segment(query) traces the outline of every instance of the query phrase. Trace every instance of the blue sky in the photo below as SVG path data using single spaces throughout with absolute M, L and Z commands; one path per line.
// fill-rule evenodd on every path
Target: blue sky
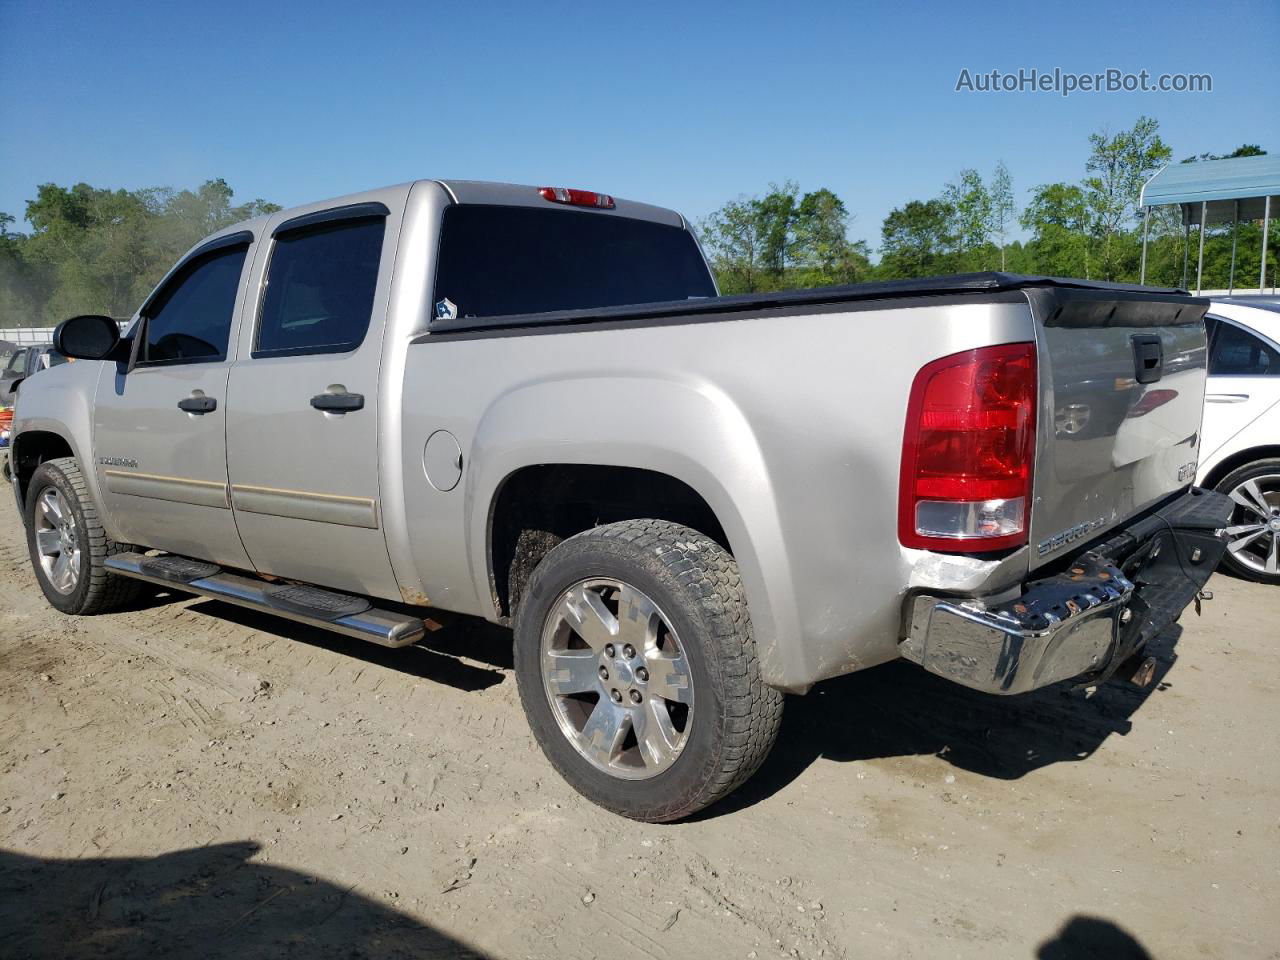
M 667 205 L 699 218 L 727 199 L 786 179 L 836 190 L 856 217 L 850 235 L 876 243 L 884 214 L 909 199 L 929 198 L 966 165 L 987 173 L 1000 158 L 1010 166 L 1020 201 L 1036 183 L 1082 177 L 1089 132 L 1127 127 L 1143 112 L 1158 119 L 1175 156 L 1227 151 L 1246 141 L 1280 151 L 1280 2 L 1218 2 L 982 4 L 964 10 L 957 3 L 632 3 L 616 6 L 316 2 L 112 3 L 0 0 L 0 209 L 19 216 L 41 181 L 118 187 L 189 186 L 223 176 L 241 199 L 261 197 L 289 205 L 420 177 L 458 177 L 586 187 Z M 960 69 L 1015 71 L 1020 67 L 1086 72 L 1107 69 L 1211 73 L 1212 94 L 955 93 Z

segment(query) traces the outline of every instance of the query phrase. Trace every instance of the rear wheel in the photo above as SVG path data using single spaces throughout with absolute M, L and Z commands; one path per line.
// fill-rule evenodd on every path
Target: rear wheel
M 1220 482 L 1217 489 L 1234 499 L 1236 507 L 1230 522 L 1228 547 L 1223 559 L 1224 565 L 1239 577 L 1280 586 L 1280 459 L 1268 459 L 1249 464 L 1234 471 Z
M 50 603 L 64 613 L 82 615 L 106 612 L 134 599 L 140 594 L 142 586 L 138 581 L 110 574 L 103 564 L 111 554 L 129 549 L 108 539 L 77 461 L 69 457 L 49 460 L 37 468 L 28 487 L 25 516 L 30 557 L 37 580 Z
M 695 531 L 665 521 L 639 520 L 606 525 L 572 537 L 554 548 L 536 568 L 516 614 L 515 666 L 522 703 L 535 736 L 549 760 L 573 787 L 597 804 L 633 819 L 660 822 L 685 817 L 730 793 L 760 766 L 776 738 L 784 698 L 760 681 L 756 651 L 736 563 L 721 547 Z

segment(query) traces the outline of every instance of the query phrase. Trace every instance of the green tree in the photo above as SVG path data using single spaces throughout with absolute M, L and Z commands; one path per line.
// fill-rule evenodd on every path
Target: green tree
M 726 294 L 754 292 L 761 288 L 763 239 L 755 199 L 740 196 L 737 200 L 730 201 L 701 221 L 699 225 L 700 237 L 716 275 L 721 291 Z
M 699 223 L 700 236 L 723 293 L 737 293 L 855 282 L 866 277 L 871 267 L 865 243 L 850 243 L 847 234 L 850 217 L 844 203 L 833 191 L 823 188 L 801 195 L 798 186 L 789 180 L 780 186 L 774 183 L 763 197 L 740 197 L 722 206 Z
M 36 325 L 55 322 L 73 313 L 92 312 L 127 317 L 180 255 L 206 235 L 241 220 L 280 209 L 260 199 L 236 206 L 230 187 L 221 179 L 208 181 L 194 191 L 157 188 L 132 191 L 101 189 L 82 183 L 67 187 L 49 183 L 38 186 L 35 198 L 27 203 L 26 218 L 32 229 L 29 234 L 10 233 L 11 215 L 0 219 L 0 323 L 7 325 Z
M 1139 118 L 1131 129 L 1110 136 L 1104 131 L 1089 135 L 1091 152 L 1086 164 L 1088 175 L 1083 182 L 1090 216 L 1090 232 L 1100 241 L 1098 272 L 1101 279 L 1117 280 L 1124 269 L 1123 247 L 1133 247 L 1117 241 L 1120 235 L 1131 229 L 1136 219 L 1138 201 L 1142 186 L 1158 168 L 1168 161 L 1172 151 L 1158 136 L 1158 122 L 1145 116 Z
M 794 182 L 788 181 L 781 185 L 771 184 L 768 194 L 754 202 L 761 240 L 761 261 L 764 268 L 769 274 L 775 286 L 780 285 L 791 258 L 795 237 L 794 232 L 799 188 Z
M 952 234 L 958 248 L 957 267 L 964 270 L 977 270 L 985 268 L 987 255 L 991 246 L 990 235 L 994 206 L 992 197 L 978 172 L 970 167 L 961 171 L 956 181 L 945 186 L 942 198 L 953 212 Z
M 851 243 L 847 235 L 850 218 L 844 203 L 835 193 L 825 187 L 803 195 L 796 207 L 792 249 L 797 272 L 792 285 L 806 287 L 857 282 L 867 276 L 869 265 L 865 242 Z
M 233 192 L 225 180 L 220 178 L 204 182 L 196 191 L 184 190 L 175 192 L 167 187 L 148 191 L 150 204 L 158 214 L 155 233 L 156 242 L 176 257 L 206 236 L 231 224 L 280 210 L 279 205 L 256 199 L 246 204 L 236 205 L 232 204 Z
M 1033 235 L 1025 248 L 1024 269 L 1029 272 L 1057 276 L 1091 277 L 1090 251 L 1091 237 L 1089 232 L 1090 216 L 1086 191 L 1078 185 L 1063 183 L 1039 185 L 1032 190 L 1032 198 L 1024 209 L 1020 219 L 1021 226 Z
M 0 328 L 31 325 L 38 322 L 39 305 L 43 299 L 40 273 L 24 258 L 25 235 L 8 231 L 9 226 L 15 223 L 15 217 L 6 213 L 0 213 Z
M 27 203 L 26 219 L 35 228 L 23 247 L 26 260 L 51 272 L 54 287 L 43 311 L 49 321 L 71 312 L 96 312 L 122 316 L 130 312 L 142 295 L 145 279 L 151 272 L 153 258 L 148 229 L 153 213 L 139 194 L 123 190 L 96 189 L 82 182 L 70 188 L 45 183 L 38 188 L 36 199 Z
M 990 185 L 991 207 L 990 233 L 1000 247 L 1000 270 L 1006 270 L 1007 231 L 1017 216 L 1012 177 L 1004 161 L 1000 159 L 995 169 Z
M 950 272 L 954 269 L 956 240 L 953 230 L 956 210 L 943 198 L 924 201 L 910 201 L 901 207 L 893 209 L 882 223 L 881 258 L 877 273 L 884 279 L 920 277 Z
M 1190 163 L 1211 160 L 1230 159 L 1266 155 L 1266 151 L 1256 144 L 1242 144 L 1230 153 L 1222 155 L 1216 155 L 1208 153 L 1203 153 L 1184 158 L 1181 163 Z

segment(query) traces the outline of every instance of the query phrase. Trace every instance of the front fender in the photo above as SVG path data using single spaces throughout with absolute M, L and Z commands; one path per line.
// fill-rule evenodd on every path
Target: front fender
M 24 440 L 33 440 L 39 434 L 53 434 L 65 442 L 80 465 L 91 495 L 98 504 L 103 503 L 92 452 L 93 418 L 93 402 L 102 364 L 91 360 L 64 364 L 41 371 L 27 380 L 20 389 L 14 415 L 10 454 L 15 474 L 22 454 Z M 109 537 L 116 537 L 110 517 L 104 515 L 102 519 Z
M 742 411 L 724 392 L 712 386 L 671 379 L 609 376 L 576 377 L 523 384 L 496 398 L 477 423 L 467 480 L 468 560 L 478 597 L 491 595 L 491 559 L 488 554 L 490 510 L 505 480 L 524 467 L 548 463 L 629 467 L 664 473 L 686 484 L 706 500 L 724 530 L 741 572 L 766 682 L 780 682 L 789 672 L 783 659 L 799 655 L 798 645 L 781 641 L 798 637 L 799 625 L 775 493 L 757 437 Z

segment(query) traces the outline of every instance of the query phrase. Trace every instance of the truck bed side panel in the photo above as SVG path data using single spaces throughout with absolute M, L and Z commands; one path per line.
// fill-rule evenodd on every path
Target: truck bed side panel
M 554 327 L 423 337 L 408 350 L 405 373 L 404 442 L 407 537 L 427 597 L 442 606 L 495 618 L 487 550 L 489 508 L 504 480 L 522 466 L 550 463 L 625 465 L 666 472 L 694 488 L 717 513 L 741 567 L 767 682 L 789 689 L 897 657 L 902 600 L 920 552 L 899 547 L 896 528 L 897 487 L 907 397 L 916 370 L 938 356 L 985 345 L 1034 339 L 1031 313 L 1021 292 L 989 300 L 932 298 L 888 303 L 816 307 L 699 322 Z M 435 491 L 421 474 L 423 444 L 440 428 L 455 434 L 463 453 L 463 481 L 450 492 Z

